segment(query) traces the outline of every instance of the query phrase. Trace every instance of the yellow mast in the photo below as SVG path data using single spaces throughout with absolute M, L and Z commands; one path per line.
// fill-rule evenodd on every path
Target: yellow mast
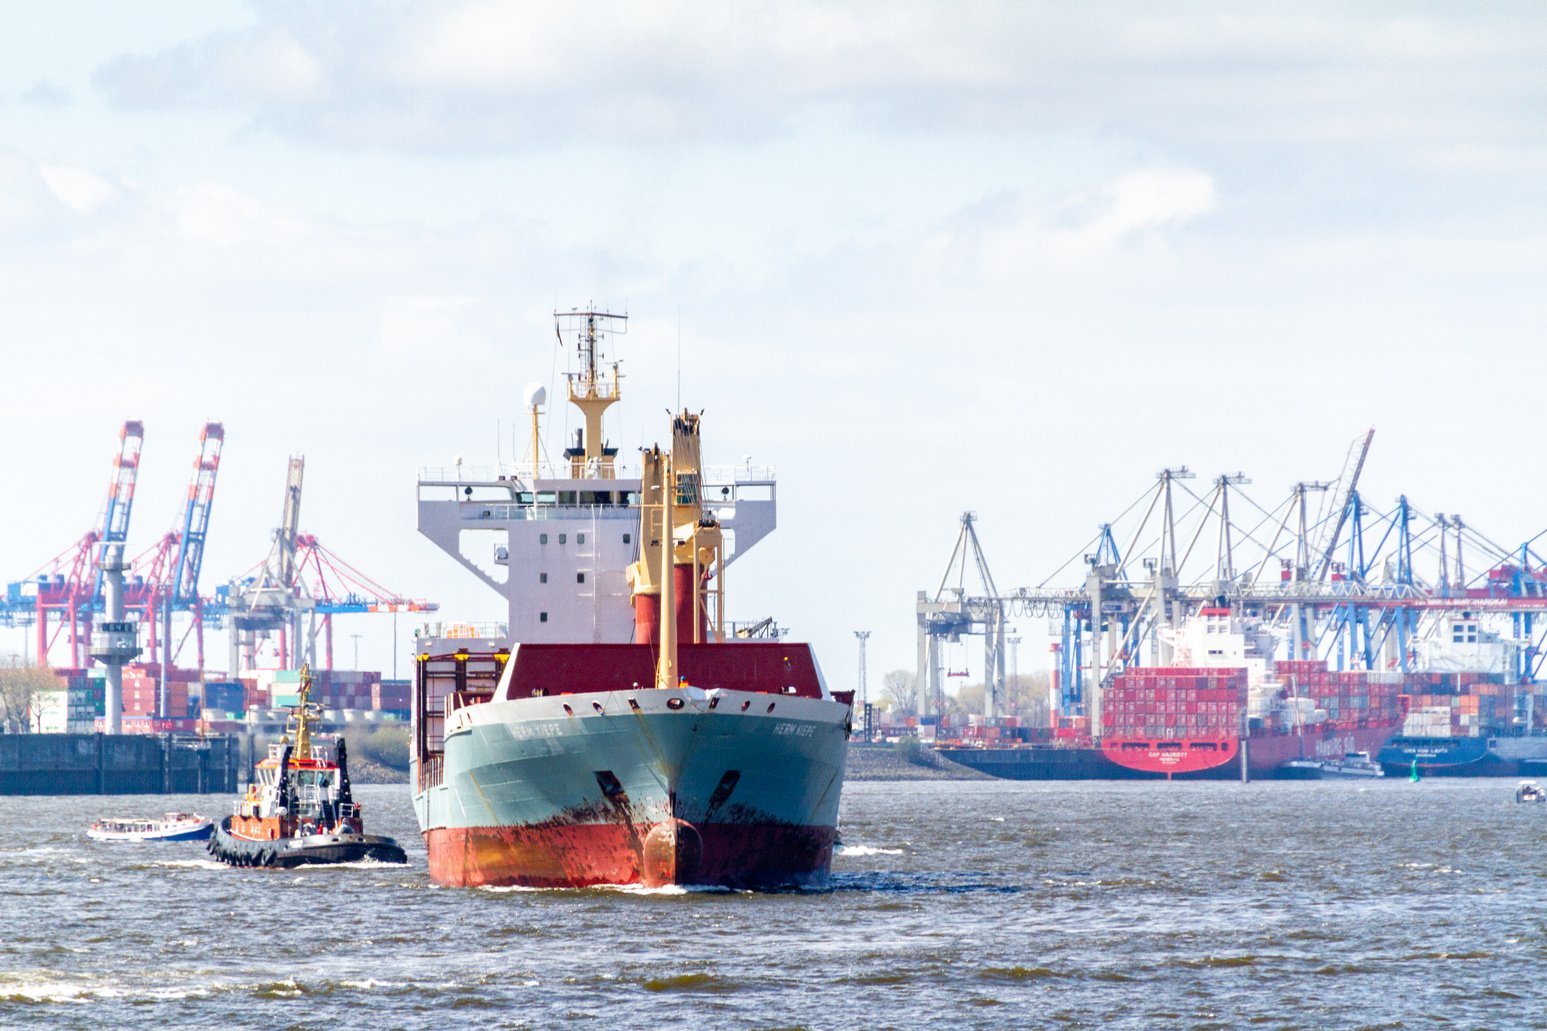
M 719 522 L 705 511 L 702 488 L 701 446 L 698 415 L 684 411 L 673 418 L 671 449 L 665 452 L 657 445 L 642 452 L 641 485 L 641 554 L 625 573 L 633 597 L 657 595 L 660 603 L 658 640 L 664 655 L 668 629 L 673 649 L 682 642 L 704 643 L 704 622 L 709 622 L 713 640 L 724 642 L 723 535 Z M 692 612 L 690 637 L 679 642 L 676 616 L 674 568 L 680 564 L 691 569 Z M 705 612 L 704 577 L 712 569 L 715 583 L 713 610 Z M 658 496 L 661 509 L 658 515 L 653 507 Z
M 301 671 L 301 681 L 298 696 L 298 704 L 295 709 L 296 729 L 296 740 L 293 755 L 302 759 L 310 758 L 311 750 L 311 737 L 309 707 L 309 695 L 311 687 L 311 677 L 308 664 L 304 662 Z
M 656 679 L 656 688 L 674 688 L 678 686 L 677 657 L 677 632 L 674 591 L 675 538 L 673 513 L 675 498 L 672 456 L 668 454 L 665 459 L 661 488 L 662 501 L 660 607 L 659 652 Z
M 555 313 L 555 319 L 568 317 L 582 320 L 578 345 L 583 370 L 568 376 L 568 400 L 580 409 L 586 423 L 576 447 L 566 449 L 566 455 L 571 460 L 571 476 L 611 479 L 615 475 L 612 449 L 606 448 L 602 432 L 602 419 L 604 411 L 621 398 L 619 363 L 612 362 L 610 377 L 598 374 L 598 320 L 616 320 L 616 325 L 626 326 L 627 316 L 595 311 Z M 626 332 L 625 328 L 613 332 Z

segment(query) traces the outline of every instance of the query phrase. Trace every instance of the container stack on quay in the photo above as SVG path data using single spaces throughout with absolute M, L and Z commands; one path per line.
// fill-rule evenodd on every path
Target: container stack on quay
M 33 701 L 30 713 L 30 725 L 33 733 L 94 733 L 96 718 L 103 713 L 105 693 L 100 669 L 94 677 L 91 670 L 75 669 L 56 669 L 55 673 L 57 680 L 57 687 L 39 691 Z
M 217 673 L 201 681 L 199 671 L 168 667 L 163 708 L 160 666 L 154 662 L 124 666 L 121 727 L 126 734 L 198 733 L 236 733 L 245 731 L 250 723 L 283 722 L 287 707 L 295 704 L 300 678 L 299 670 L 258 670 L 234 680 Z M 336 723 L 408 720 L 410 681 L 385 679 L 376 671 L 322 670 L 313 674 L 313 698 L 323 707 L 325 720 Z M 55 668 L 56 687 L 39 691 L 31 707 L 30 725 L 34 733 L 100 733 L 104 730 L 106 689 L 102 669 Z

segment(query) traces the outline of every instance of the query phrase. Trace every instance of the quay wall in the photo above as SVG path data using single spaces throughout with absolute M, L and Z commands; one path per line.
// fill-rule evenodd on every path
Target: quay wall
M 0 734 L 0 795 L 80 795 L 234 793 L 238 786 L 241 752 L 236 735 L 187 736 L 169 735 L 43 734 Z

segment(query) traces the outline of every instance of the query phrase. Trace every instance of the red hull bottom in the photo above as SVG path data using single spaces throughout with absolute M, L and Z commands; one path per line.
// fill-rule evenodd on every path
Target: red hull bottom
M 710 824 L 697 827 L 678 821 L 650 827 L 614 823 L 433 829 L 425 832 L 432 881 L 447 886 L 583 887 L 602 884 L 681 885 L 715 885 L 738 888 L 767 888 L 819 885 L 826 881 L 836 834 L 833 827 L 731 824 Z
M 1102 753 L 1112 762 L 1128 769 L 1171 777 L 1229 778 L 1238 775 L 1240 741 L 1234 738 L 1213 738 L 1202 741 L 1164 741 L 1108 737 L 1101 744 Z M 1252 777 L 1270 777 L 1282 765 L 1296 758 L 1336 759 L 1349 752 L 1362 751 L 1375 755 L 1398 729 L 1393 726 L 1352 728 L 1318 727 L 1303 734 L 1276 734 L 1255 736 L 1248 739 L 1248 763 Z
M 1103 740 L 1102 751 L 1109 760 L 1120 766 L 1150 773 L 1160 773 L 1170 777 L 1180 774 L 1195 774 L 1233 762 L 1238 754 L 1238 739 L 1214 737 L 1206 742 L 1186 740 L 1133 740 L 1129 739 Z

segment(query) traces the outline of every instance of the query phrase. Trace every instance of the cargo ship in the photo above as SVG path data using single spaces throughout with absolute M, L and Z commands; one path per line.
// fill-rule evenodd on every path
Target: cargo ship
M 419 640 L 412 704 L 411 781 L 433 881 L 450 886 L 716 885 L 750 889 L 821 885 L 829 872 L 850 729 L 852 694 L 829 691 L 810 646 L 781 640 L 772 620 L 741 627 L 725 621 L 725 569 L 774 527 L 774 481 L 747 465 L 718 479 L 701 465 L 700 416 L 684 411 L 672 417 L 670 447 L 643 450 L 638 478 L 618 476 L 616 452 L 601 436 L 602 413 L 619 398 L 617 363 L 608 377 L 597 371 L 606 334 L 626 328 L 625 316 L 590 311 L 556 314 L 556 329 L 574 331 L 580 371 L 569 376 L 567 394 L 584 419 L 559 470 L 540 468 L 539 413 L 546 391 L 530 386 L 533 463 L 484 473 L 426 471 L 419 481 L 419 529 L 507 600 L 509 619 L 505 626 L 456 625 L 428 627 Z M 481 530 L 491 548 L 468 550 Z
M 1435 639 L 1424 643 L 1420 658 L 1430 668 L 1409 676 L 1410 706 L 1400 731 L 1376 756 L 1387 773 L 1407 772 L 1415 766 L 1422 776 L 1515 776 L 1547 773 L 1547 708 L 1540 704 L 1538 685 L 1516 677 L 1518 644 L 1480 626 L 1473 613 L 1462 611 L 1449 616 Z
M 1281 776 L 1292 760 L 1336 760 L 1355 752 L 1376 753 L 1400 726 L 1402 676 L 1398 673 L 1329 670 L 1324 660 L 1273 660 L 1277 639 L 1259 620 L 1237 615 L 1226 607 L 1203 608 L 1176 631 L 1171 642 L 1175 665 L 1130 668 L 1116 675 L 1099 695 L 1096 738 L 1083 721 L 1072 732 L 1086 735 L 1035 748 L 941 748 L 947 758 L 981 771 L 1016 779 L 1112 778 L 1225 779 L 1246 775 L 1253 779 Z M 1055 763 L 1054 756 L 1073 756 Z
M 1118 766 L 1167 777 L 1239 777 L 1243 765 L 1251 778 L 1276 776 L 1292 760 L 1334 760 L 1353 752 L 1374 753 L 1398 730 L 1401 675 L 1366 671 L 1331 671 L 1324 660 L 1272 660 L 1276 639 L 1258 620 L 1237 615 L 1227 608 L 1203 608 L 1178 631 L 1174 647 L 1181 666 L 1131 669 L 1116 676 L 1100 700 L 1103 754 Z

